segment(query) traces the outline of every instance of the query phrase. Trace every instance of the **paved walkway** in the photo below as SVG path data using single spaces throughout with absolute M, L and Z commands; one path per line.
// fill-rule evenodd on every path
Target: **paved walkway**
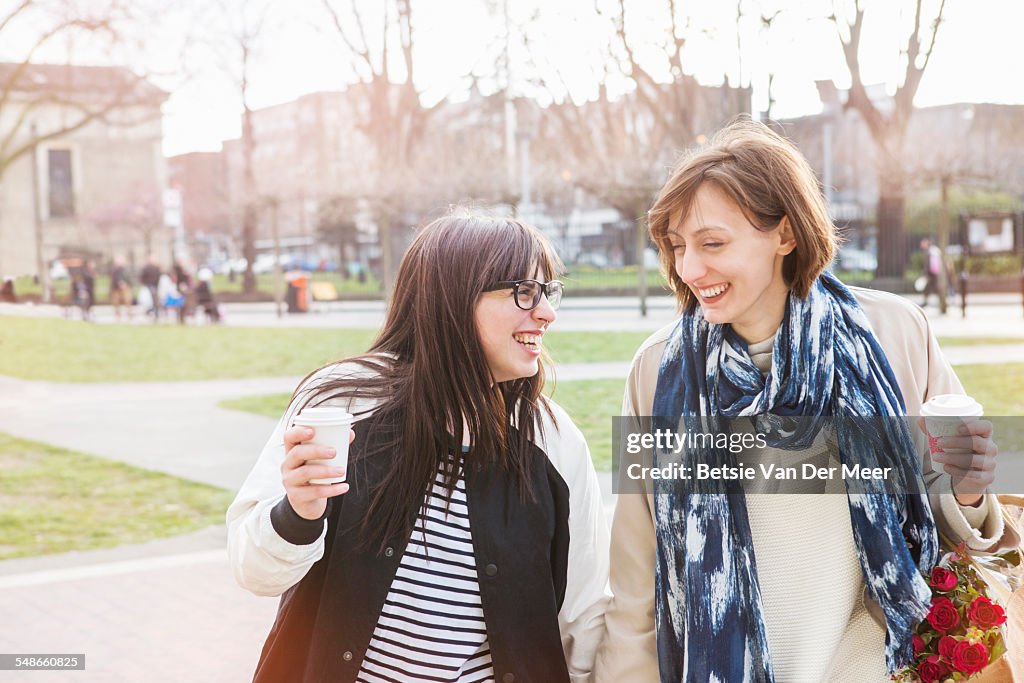
M 648 316 L 639 315 L 637 299 L 629 297 L 567 297 L 558 312 L 557 329 L 578 331 L 655 330 L 675 319 L 675 301 L 671 296 L 661 295 L 648 298 Z M 225 313 L 224 323 L 229 326 L 288 327 L 332 327 L 379 328 L 384 318 L 384 303 L 377 301 L 317 303 L 309 314 L 277 317 L 274 303 L 226 304 L 221 307 Z M 966 318 L 962 318 L 957 308 L 951 307 L 946 316 L 939 315 L 935 303 L 925 309 L 937 336 L 972 336 L 1024 338 L 1024 310 L 1020 294 L 977 294 L 973 300 Z M 62 317 L 65 313 L 64 308 L 54 305 L 27 306 L 0 303 L 0 315 L 14 315 L 40 317 Z M 102 324 L 116 322 L 110 306 L 96 306 L 93 320 Z M 148 324 L 147 319 L 137 316 L 133 324 Z M 920 302 L 919 296 L 906 297 L 915 304 Z M 70 317 L 77 318 L 77 312 L 72 312 Z
M 86 653 L 87 671 L 74 673 L 2 672 L 0 681 L 180 681 L 221 683 L 248 680 L 276 609 L 276 599 L 254 597 L 235 585 L 224 557 L 224 528 L 216 527 L 195 534 L 136 546 L 0 562 L 0 653 Z M 121 384 L 65 384 L 30 382 L 0 377 L 0 431 L 114 459 L 230 489 L 237 489 L 274 426 L 274 420 L 216 407 L 225 398 L 292 391 L 299 377 L 200 382 Z M 948 318 L 933 322 L 937 334 L 1024 338 L 1024 326 L 1017 309 L 1003 304 L 978 309 L 967 325 Z M 568 308 L 560 313 L 560 328 L 631 329 L 638 316 L 633 312 Z M 952 363 L 1024 361 L 1024 345 L 949 347 L 946 352 Z M 627 362 L 559 366 L 558 380 L 625 377 Z M 636 323 L 635 329 L 653 329 L 672 318 L 671 307 L 664 308 L 661 319 Z M 231 312 L 228 319 L 276 320 L 272 314 Z M 347 311 L 322 314 L 332 324 L 354 324 Z M 610 475 L 601 476 L 607 511 L 611 512 Z M 49 314 L 42 306 L 33 312 Z

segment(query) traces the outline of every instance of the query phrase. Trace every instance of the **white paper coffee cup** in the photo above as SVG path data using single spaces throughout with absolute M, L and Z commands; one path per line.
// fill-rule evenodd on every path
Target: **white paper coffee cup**
M 336 452 L 335 458 L 323 460 L 307 460 L 309 464 L 325 465 L 347 469 L 349 449 L 349 433 L 355 417 L 342 408 L 325 406 L 304 408 L 293 420 L 293 425 L 312 428 L 315 436 L 308 442 L 316 445 L 333 447 Z M 346 481 L 347 471 L 346 476 L 326 478 L 311 479 L 310 484 L 332 484 Z
M 923 405 L 920 412 L 925 419 L 926 432 L 929 438 L 931 452 L 936 452 L 933 439 L 959 435 L 959 428 L 964 424 L 976 421 L 984 414 L 982 405 L 969 396 L 958 394 L 945 394 L 932 397 Z M 971 453 L 971 449 L 961 449 L 943 448 L 942 452 L 954 454 Z M 933 469 L 938 472 L 944 471 L 940 465 L 933 460 Z

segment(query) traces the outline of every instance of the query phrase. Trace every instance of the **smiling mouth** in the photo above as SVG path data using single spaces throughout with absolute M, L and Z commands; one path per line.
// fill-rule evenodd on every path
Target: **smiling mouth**
M 724 295 L 731 287 L 730 283 L 726 283 L 710 288 L 695 288 L 701 298 L 702 301 L 706 303 L 713 303 L 723 297 Z
M 530 334 L 516 334 L 512 336 L 518 343 L 532 350 L 540 351 L 541 343 L 541 336 Z

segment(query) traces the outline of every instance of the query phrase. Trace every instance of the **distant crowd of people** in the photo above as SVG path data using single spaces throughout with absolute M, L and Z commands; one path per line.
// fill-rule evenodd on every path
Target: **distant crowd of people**
M 166 316 L 174 315 L 181 325 L 201 311 L 208 322 L 220 323 L 221 313 L 211 286 L 213 274 L 208 268 L 200 268 L 193 277 L 188 266 L 176 261 L 168 272 L 164 270 L 156 257 L 150 256 L 139 273 L 136 288 L 129 268 L 121 258 L 114 258 L 109 270 L 109 301 L 114 310 L 116 320 L 132 320 L 136 312 L 157 322 Z M 94 260 L 87 260 L 82 265 L 68 269 L 71 282 L 68 303 L 70 307 L 79 308 L 83 320 L 91 320 L 92 308 L 96 302 L 96 268 Z

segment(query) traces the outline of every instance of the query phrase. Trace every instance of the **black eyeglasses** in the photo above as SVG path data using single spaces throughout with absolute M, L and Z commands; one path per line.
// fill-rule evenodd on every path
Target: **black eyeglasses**
M 553 310 L 558 308 L 562 297 L 564 286 L 561 281 L 555 280 L 545 283 L 530 279 L 512 281 L 499 281 L 485 288 L 484 292 L 494 291 L 504 289 L 512 289 L 514 293 L 514 299 L 516 306 L 523 310 L 533 310 L 540 302 L 542 296 L 546 296 L 549 304 Z

